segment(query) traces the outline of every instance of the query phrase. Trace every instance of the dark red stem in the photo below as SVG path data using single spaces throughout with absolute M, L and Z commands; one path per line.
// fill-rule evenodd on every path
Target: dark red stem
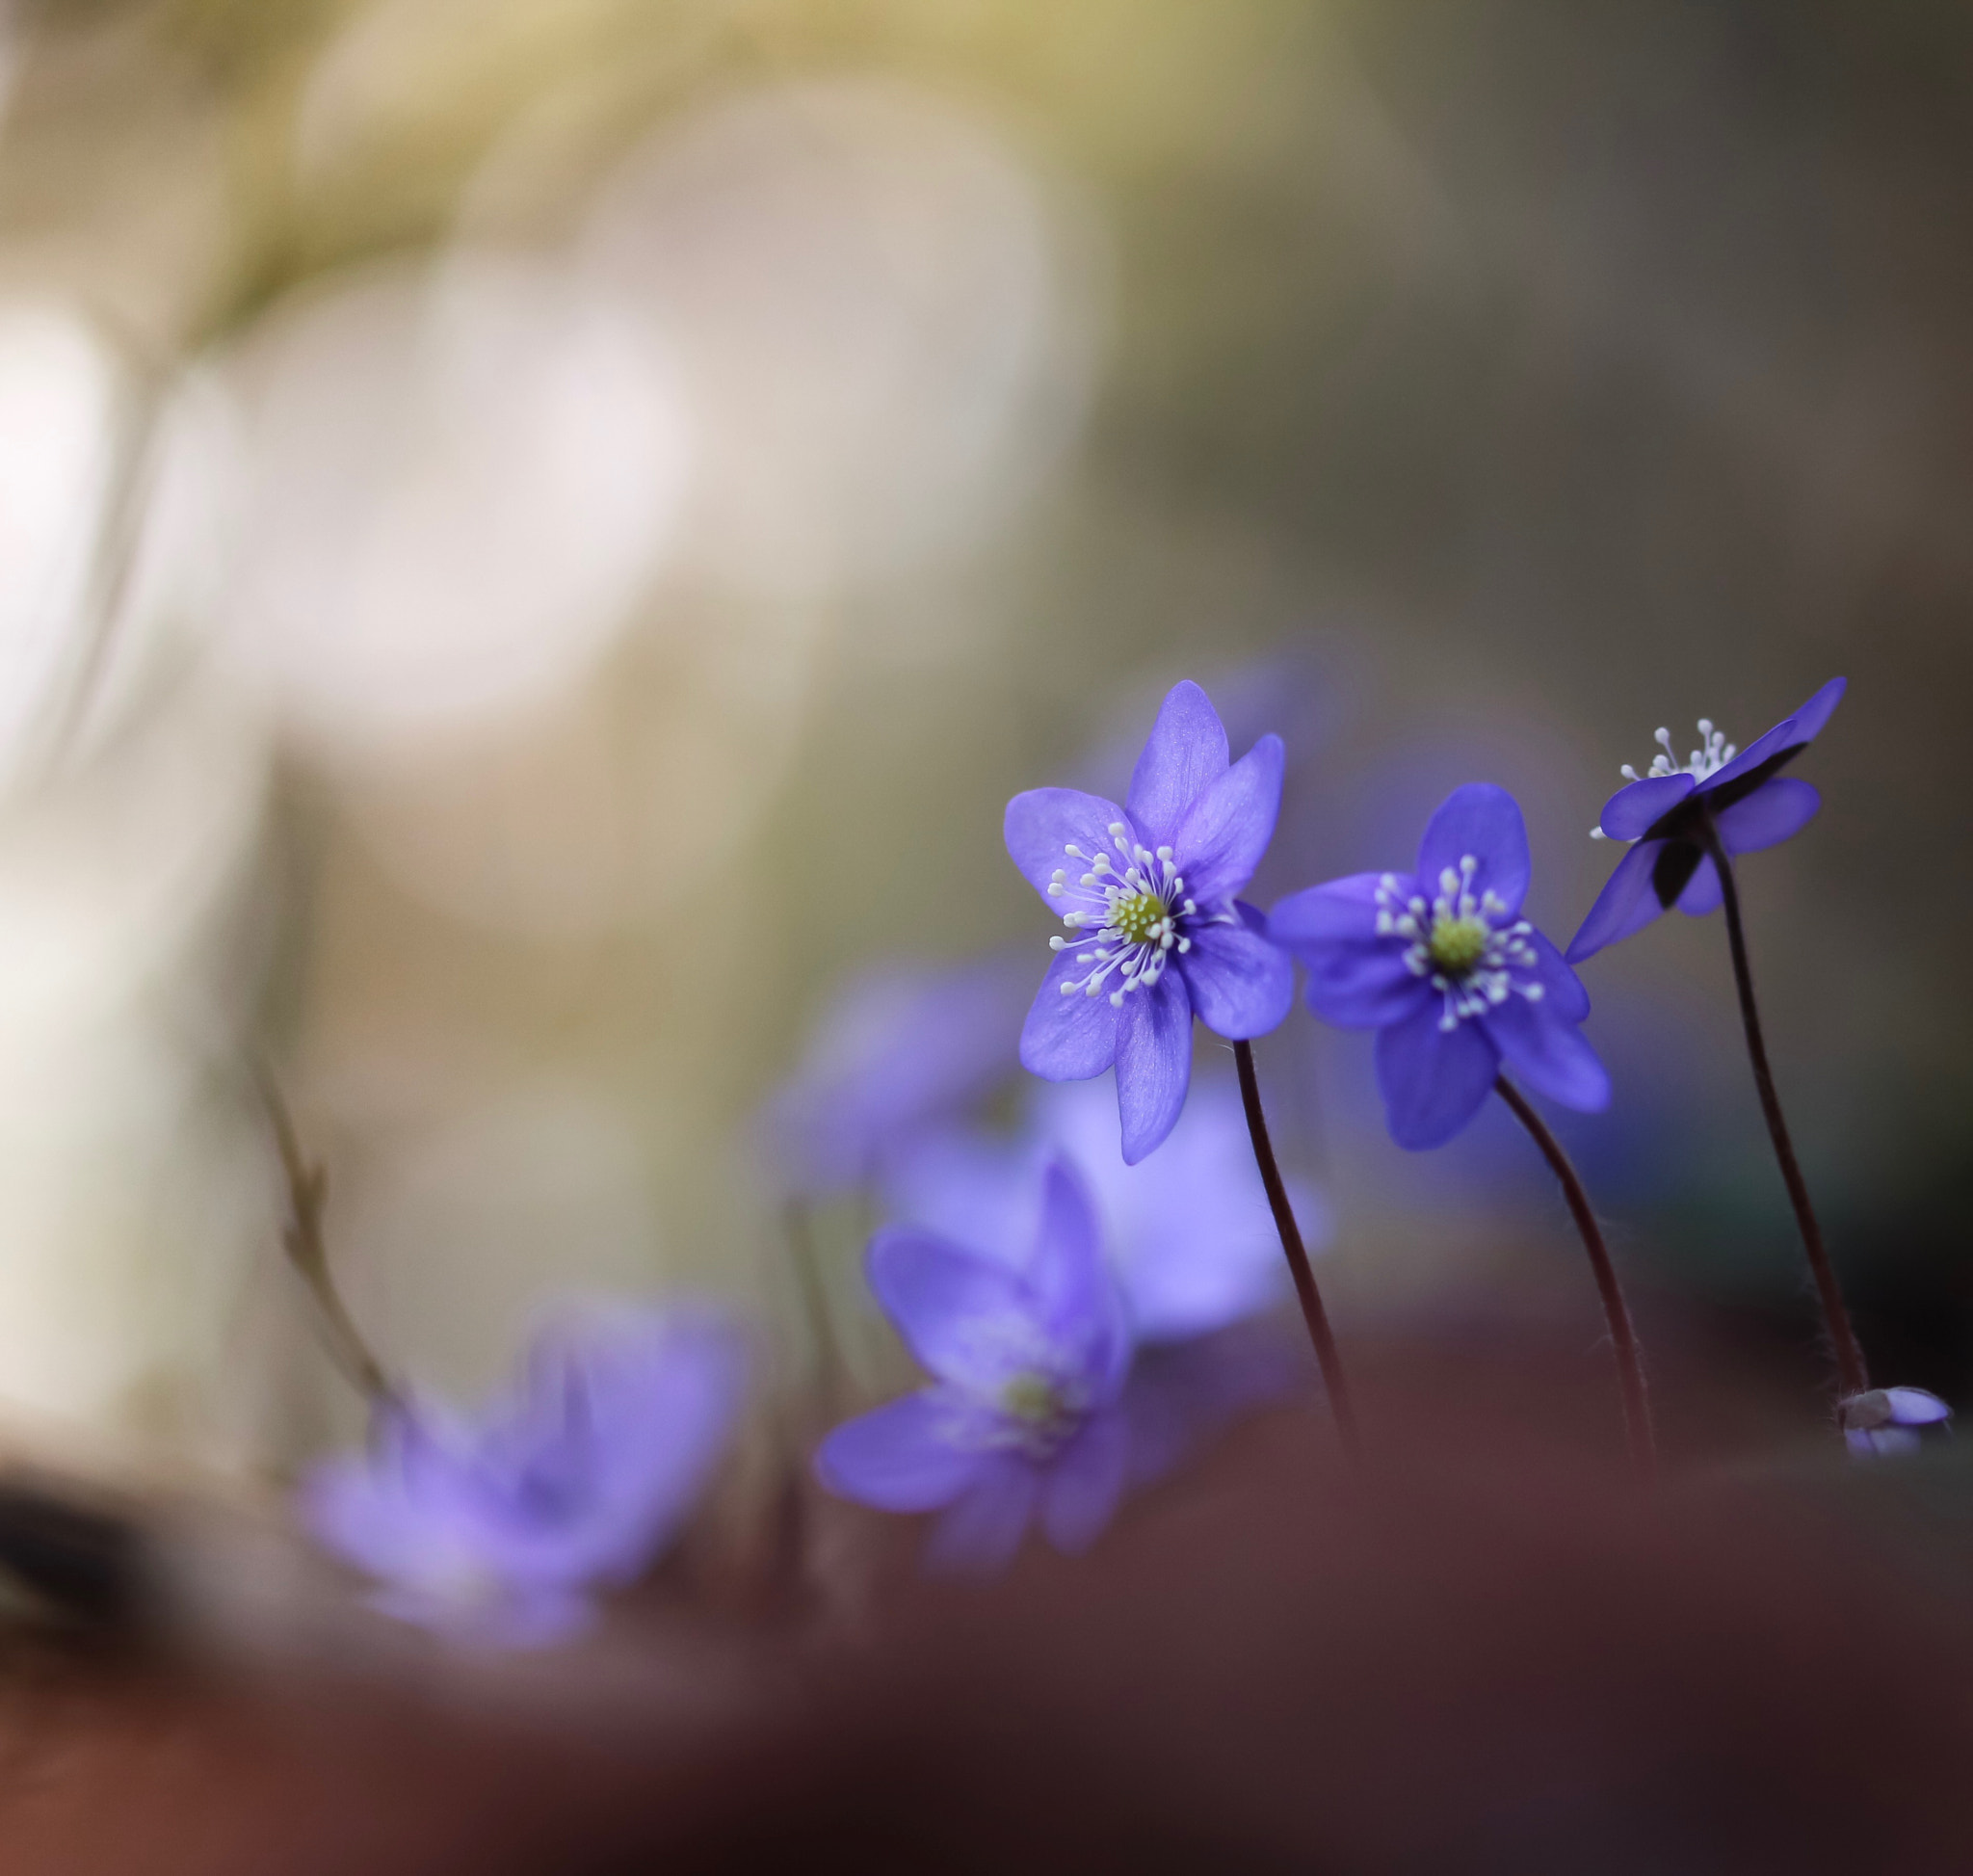
M 1574 1166 L 1540 1116 L 1512 1083 L 1503 1076 L 1496 1078 L 1495 1090 L 1532 1136 L 1560 1183 L 1593 1271 L 1611 1338 L 1622 1396 L 1625 1430 L 1632 1465 L 1642 1483 L 1655 1479 L 1657 1461 L 1641 1352 L 1624 1294 L 1606 1243 Z
M 1718 872 L 1746 1038 L 1760 1104 L 1799 1228 L 1844 1397 L 1865 1392 L 1870 1387 L 1867 1365 L 1831 1259 L 1824 1241 L 1783 1116 L 1768 1058 L 1752 982 L 1734 868 L 1709 813 L 1701 822 L 1702 839 Z
M 1237 1040 L 1233 1045 L 1245 1111 L 1255 1157 L 1298 1295 L 1303 1317 L 1342 1443 L 1354 1459 L 1358 1453 L 1357 1434 L 1352 1402 L 1333 1334 L 1273 1149 L 1263 1110 L 1250 1042 Z

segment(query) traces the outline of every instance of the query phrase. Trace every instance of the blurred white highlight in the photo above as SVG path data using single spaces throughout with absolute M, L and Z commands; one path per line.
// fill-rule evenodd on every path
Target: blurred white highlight
M 657 566 L 683 491 L 689 450 L 675 376 L 652 330 L 591 285 L 528 259 L 460 254 L 434 270 L 375 273 L 279 311 L 233 359 L 230 376 L 243 404 L 249 477 L 243 562 L 224 620 L 224 642 L 241 665 L 268 686 L 283 719 L 307 742 L 329 755 L 393 748 L 524 713 L 581 680 L 626 623 Z
M 121 389 L 117 362 L 82 321 L 54 305 L 20 304 L 0 307 L 0 786 L 31 765 L 87 654 L 96 550 L 117 470 Z
M 594 266 L 636 295 L 672 337 L 687 371 L 704 449 L 688 546 L 691 566 L 725 586 L 790 596 L 917 569 L 977 546 L 1056 462 L 1081 417 L 1089 377 L 1089 306 L 1079 294 L 1066 233 L 1029 169 L 987 122 L 942 96 L 883 79 L 848 79 L 777 85 L 726 101 L 651 139 L 600 193 L 586 240 Z

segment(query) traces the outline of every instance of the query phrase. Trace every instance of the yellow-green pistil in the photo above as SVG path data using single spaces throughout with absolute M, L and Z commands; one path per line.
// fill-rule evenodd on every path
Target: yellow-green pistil
M 1109 925 L 1123 940 L 1132 945 L 1147 944 L 1162 936 L 1162 928 L 1170 913 L 1170 907 L 1164 898 L 1147 889 L 1119 895 L 1109 908 Z
M 1078 1422 L 1078 1407 L 1065 1396 L 1058 1381 L 1043 1372 L 1028 1371 L 1013 1376 L 1000 1388 L 999 1403 L 1002 1412 L 1018 1426 L 1021 1444 L 1039 1453 L 1052 1449 Z
M 1436 971 L 1450 980 L 1459 981 L 1471 973 L 1485 956 L 1491 934 L 1490 924 L 1478 915 L 1441 913 L 1434 918 L 1427 943 L 1428 955 Z

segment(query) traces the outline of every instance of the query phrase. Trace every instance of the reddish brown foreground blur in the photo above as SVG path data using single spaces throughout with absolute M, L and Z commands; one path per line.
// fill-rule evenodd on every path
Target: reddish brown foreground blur
M 1350 1482 L 1317 1415 L 1287 1411 L 1248 1426 L 1189 1475 L 1134 1505 L 1092 1557 L 1073 1565 L 1038 1552 L 994 1587 L 917 1586 L 881 1519 L 812 1524 L 861 1578 L 818 1606 L 767 1619 L 628 1609 L 585 1651 L 422 1678 L 340 1669 L 104 1668 L 51 1655 L 14 1662 L 0 1713 L 0 1870 L 44 1876 L 546 1871 L 558 1876 L 823 1866 L 873 1871 L 1244 1870 L 1702 1876 L 1713 1871 L 1965 1872 L 1973 1861 L 1973 1472 L 1948 1452 L 1895 1466 L 1848 1468 L 1836 1454 L 1761 1467 L 1689 1462 L 1648 1499 L 1616 1476 L 1615 1403 L 1570 1363 L 1412 1356 L 1364 1373 L 1365 1417 L 1381 1431 L 1361 1487 Z

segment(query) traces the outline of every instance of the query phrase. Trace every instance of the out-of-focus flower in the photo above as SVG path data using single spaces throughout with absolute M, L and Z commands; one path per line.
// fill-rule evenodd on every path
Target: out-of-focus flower
M 872 1181 L 927 1129 L 947 1126 L 968 1105 L 1013 1076 L 1017 1064 L 1014 1040 L 1027 972 L 1017 959 L 999 955 L 954 967 L 888 964 L 865 973 L 846 987 L 817 1028 L 801 1066 L 769 1102 L 762 1118 L 776 1178 L 785 1190 L 809 1198 L 829 1197 Z
M 1916 1451 L 1922 1441 L 1918 1428 L 1944 1422 L 1953 1413 L 1946 1403 L 1926 1390 L 1912 1387 L 1874 1388 L 1842 1401 L 1838 1416 L 1851 1453 L 1859 1457 L 1889 1456 Z
M 1286 1270 L 1236 1092 L 1222 1079 L 1197 1086 L 1164 1149 L 1137 1167 L 1123 1164 L 1115 1149 L 1115 1123 L 1108 1093 L 1094 1082 L 1042 1086 L 1030 1104 L 1027 1126 L 1013 1140 L 971 1128 L 949 1128 L 923 1138 L 899 1157 L 883 1188 L 893 1216 L 985 1248 L 1031 1241 L 1040 1170 L 1058 1156 L 1073 1166 L 1092 1199 L 1139 1342 L 1163 1344 L 1206 1335 L 1275 1306 L 1286 1295 Z M 1305 1242 L 1319 1246 L 1329 1234 L 1328 1212 L 1315 1194 L 1298 1185 L 1292 1196 Z
M 1643 929 L 1673 904 L 1689 915 L 1705 916 L 1722 903 L 1723 888 L 1703 837 L 1709 819 L 1728 856 L 1759 851 L 1784 841 L 1804 827 L 1820 807 L 1820 794 L 1811 784 L 1777 773 L 1815 739 L 1843 697 L 1847 680 L 1838 676 L 1824 686 L 1802 707 L 1740 753 L 1706 718 L 1697 724 L 1702 744 L 1679 766 L 1667 728 L 1655 732 L 1662 749 L 1642 778 L 1628 763 L 1620 768 L 1629 782 L 1607 802 L 1592 836 L 1633 842 L 1596 900 L 1566 954 L 1576 964 Z
M 837 1427 L 816 1454 L 817 1474 L 829 1491 L 875 1508 L 898 1513 L 943 1512 L 928 1555 L 935 1565 L 991 1572 L 1011 1559 L 1034 1518 L 1059 1550 L 1086 1549 L 1107 1524 L 1123 1491 L 1129 1465 L 1129 1429 L 1119 1403 L 1134 1353 L 1124 1300 L 1103 1253 L 1093 1210 L 1069 1169 L 1057 1163 L 1044 1174 L 1040 1226 L 1028 1257 L 1019 1261 L 972 1250 L 918 1228 L 887 1228 L 871 1242 L 867 1271 L 875 1294 L 934 1385 Z
M 303 1518 L 318 1540 L 386 1585 L 371 1600 L 387 1614 L 465 1638 L 516 1647 L 555 1641 L 587 1625 L 598 1587 L 631 1581 L 647 1567 L 683 1523 L 727 1440 L 744 1384 L 745 1353 L 734 1328 L 710 1313 L 622 1310 L 572 1318 L 552 1326 L 536 1341 L 523 1386 L 470 1418 L 423 1401 L 382 1411 L 371 1452 L 318 1466 L 303 1488 Z
M 1309 888 L 1278 903 L 1267 919 L 1267 933 L 1306 965 L 1309 1007 L 1332 1024 L 1378 1029 L 1377 1071 L 1391 1134 L 1400 1146 L 1417 1150 L 1439 1146 L 1461 1130 L 1483 1104 L 1505 1061 L 1528 1086 L 1568 1106 L 1594 1112 L 1609 1102 L 1609 1076 L 1578 1028 L 1590 1009 L 1588 994 L 1554 946 L 1520 914 L 1532 871 L 1525 824 L 1513 797 L 1493 784 L 1473 783 L 1455 790 L 1434 814 L 1421 842 L 1414 874 L 1363 873 Z
M 1005 815 L 1005 844 L 1022 873 L 1078 937 L 1050 940 L 1058 956 L 1031 1008 L 1020 1041 L 1022 1066 L 1048 1080 L 1085 1080 L 1115 1066 L 1123 1159 L 1135 1165 L 1157 1148 L 1175 1125 L 1190 1081 L 1193 1016 L 1227 1039 L 1247 1040 L 1276 1028 L 1293 1001 L 1292 969 L 1235 904 L 1274 833 L 1282 784 L 1283 748 L 1277 736 L 1263 736 L 1237 765 L 1230 763 L 1225 730 L 1202 690 L 1183 681 L 1168 695 L 1134 772 L 1126 806 L 1066 787 L 1029 791 L 1011 800 Z M 1071 874 L 1064 856 L 1086 870 Z

